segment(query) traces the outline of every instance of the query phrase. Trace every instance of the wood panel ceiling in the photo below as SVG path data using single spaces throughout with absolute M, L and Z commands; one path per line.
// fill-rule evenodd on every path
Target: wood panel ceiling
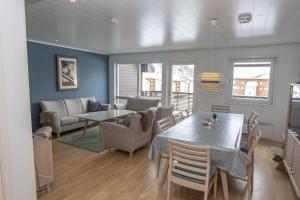
M 218 28 L 216 32 L 215 47 L 250 46 L 267 44 L 296 43 L 300 42 L 300 0 L 294 0 L 77 0 L 76 4 L 67 0 L 26 0 L 27 39 L 68 46 L 103 53 L 119 53 L 199 48 L 206 48 L 210 46 L 210 28 L 209 19 L 218 18 Z M 238 15 L 245 12 L 251 13 L 253 17 L 252 22 L 247 24 L 239 24 L 237 20 Z M 111 24 L 109 20 L 112 17 L 120 19 L 118 25 Z

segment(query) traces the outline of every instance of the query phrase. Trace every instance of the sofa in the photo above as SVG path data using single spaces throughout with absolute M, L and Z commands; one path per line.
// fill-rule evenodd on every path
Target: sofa
M 154 107 L 158 107 L 160 100 L 158 99 L 142 98 L 140 97 L 129 97 L 127 100 L 127 104 L 116 104 L 114 105 L 114 109 L 121 110 L 129 110 L 138 112 L 139 111 L 143 111 L 149 108 Z
M 126 117 L 128 122 L 123 125 L 112 123 L 107 122 L 103 122 L 101 125 L 103 137 L 104 142 L 108 149 L 114 148 L 125 151 L 130 153 L 130 158 L 132 158 L 134 151 L 143 146 L 151 143 L 151 137 L 153 122 L 155 114 L 153 109 L 148 109 L 143 113 L 147 113 L 149 126 L 147 130 L 143 130 L 141 122 L 141 115 L 137 113 Z
M 88 112 L 88 101 L 96 101 L 95 97 L 90 97 L 86 98 L 67 99 L 54 101 L 41 101 L 40 106 L 42 111 L 40 115 L 40 124 L 43 126 L 50 126 L 55 134 L 59 137 L 61 133 L 75 129 L 80 128 L 85 126 L 85 122 L 80 120 L 79 116 Z M 110 104 L 102 104 L 104 110 L 110 109 Z

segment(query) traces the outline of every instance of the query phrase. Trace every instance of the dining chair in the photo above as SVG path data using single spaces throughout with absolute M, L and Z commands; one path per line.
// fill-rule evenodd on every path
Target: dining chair
M 182 121 L 183 119 L 184 121 L 184 117 L 182 112 L 178 112 L 180 113 L 173 114 L 172 119 L 173 117 L 173 123 L 176 124 Z
M 170 128 L 173 125 L 171 120 L 170 117 L 167 117 L 157 121 L 157 125 L 160 131 L 160 133 L 159 134 Z M 157 173 L 156 175 L 158 178 L 160 169 L 161 164 L 161 160 L 164 159 L 168 159 L 168 156 L 166 156 L 159 154 L 157 158 Z
M 230 111 L 230 106 L 224 105 L 212 105 L 211 110 L 211 112 L 216 112 L 225 113 L 229 113 Z
M 250 160 L 247 167 L 247 177 L 243 178 L 239 178 L 235 177 L 236 178 L 245 181 L 247 181 L 248 199 L 249 200 L 251 200 L 253 192 L 253 184 L 254 166 L 254 151 L 261 138 L 262 133 L 260 129 L 259 131 L 252 135 L 250 135 L 251 139 L 251 145 L 247 153 L 250 159 Z
M 191 116 L 194 112 L 194 109 L 193 108 L 189 108 L 185 110 L 187 117 Z
M 168 140 L 169 148 L 169 162 L 168 179 L 167 200 L 170 200 L 171 196 L 172 188 L 173 184 L 175 184 L 190 188 L 196 190 L 204 192 L 204 200 L 207 200 L 210 190 L 214 184 L 214 199 L 216 199 L 217 185 L 217 167 L 211 162 L 210 153 L 210 148 L 206 146 L 198 146 L 179 142 L 172 140 Z
M 258 124 L 258 122 L 255 118 L 253 121 L 249 122 L 248 126 L 247 124 L 247 129 L 248 129 L 246 137 L 243 137 L 241 143 L 241 150 L 245 152 L 248 152 L 251 145 L 252 136 L 256 129 Z
M 254 111 L 252 111 L 251 114 L 250 114 L 248 119 L 247 120 L 247 131 L 243 133 L 243 135 L 247 135 L 249 133 L 249 129 L 253 122 L 253 121 L 257 119 L 258 115 L 258 113 Z

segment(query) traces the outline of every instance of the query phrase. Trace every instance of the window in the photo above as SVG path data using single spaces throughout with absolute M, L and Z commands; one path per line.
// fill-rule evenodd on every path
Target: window
M 116 99 L 117 103 L 126 103 L 128 97 L 143 96 L 149 98 L 156 98 L 161 99 L 162 89 L 162 63 L 148 63 L 146 64 L 118 64 L 116 71 L 116 83 L 117 87 L 116 92 Z
M 252 60 L 245 59 L 243 60 L 233 60 L 232 65 L 232 88 L 231 92 L 233 100 L 248 102 L 270 103 L 272 98 L 272 93 L 271 95 L 272 89 L 272 77 L 273 63 L 273 59 L 258 59 Z

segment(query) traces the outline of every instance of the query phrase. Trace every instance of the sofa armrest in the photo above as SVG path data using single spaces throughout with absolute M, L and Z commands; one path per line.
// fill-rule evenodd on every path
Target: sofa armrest
M 61 118 L 59 114 L 60 113 L 55 112 L 45 111 L 40 114 L 40 124 L 43 126 L 50 126 L 52 129 L 54 133 L 61 133 Z
M 127 104 L 114 104 L 114 109 L 121 110 L 126 110 L 127 108 Z

